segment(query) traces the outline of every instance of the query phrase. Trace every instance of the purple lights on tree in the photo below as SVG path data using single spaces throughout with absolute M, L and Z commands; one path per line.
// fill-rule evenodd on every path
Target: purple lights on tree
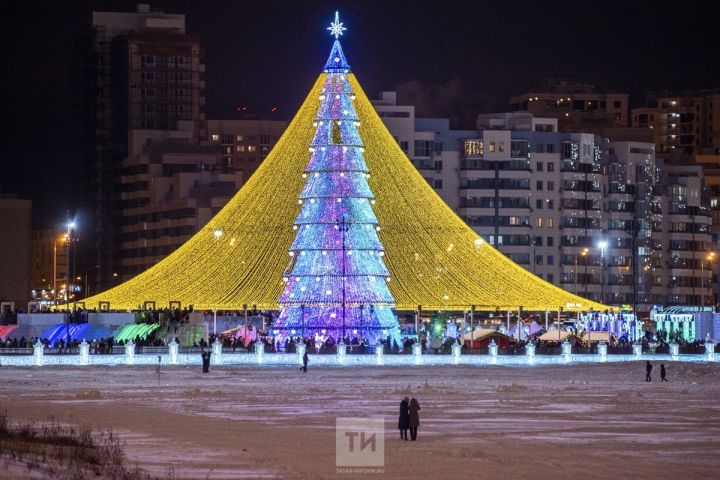
M 290 250 L 290 261 L 284 276 L 285 287 L 279 300 L 282 310 L 274 328 L 288 334 L 293 330 L 302 335 L 310 335 L 323 330 L 334 337 L 359 336 L 373 342 L 382 336 L 398 337 L 397 321 L 392 311 L 394 299 L 388 287 L 389 273 L 383 261 L 384 250 L 378 235 L 379 225 L 373 209 L 374 197 L 368 182 L 369 172 L 364 159 L 364 148 L 358 129 L 360 123 L 353 104 L 355 97 L 347 77 L 350 69 L 336 40 L 325 70 L 326 76 L 314 125 L 317 130 L 310 146 L 310 158 L 304 174 L 306 184 L 300 196 L 301 210 L 295 221 L 296 236 Z

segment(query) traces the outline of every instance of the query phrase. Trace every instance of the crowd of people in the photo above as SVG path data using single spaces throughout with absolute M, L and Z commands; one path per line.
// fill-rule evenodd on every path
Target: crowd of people
M 208 348 L 218 339 L 222 342 L 223 348 L 232 352 L 255 351 L 259 342 L 267 353 L 296 353 L 298 345 L 305 344 L 306 351 L 317 354 L 336 354 L 339 341 L 344 343 L 347 354 L 364 354 L 376 352 L 378 339 L 347 335 L 341 339 L 318 332 L 304 336 L 270 335 L 269 331 L 255 331 L 251 338 L 247 335 L 209 335 L 209 342 L 202 338 L 182 346 L 186 348 Z M 159 324 L 168 328 L 157 330 L 146 337 L 136 337 L 133 342 L 140 350 L 145 347 L 165 347 L 172 336 L 180 345 L 178 326 L 190 322 L 192 308 L 176 309 L 140 309 L 135 312 L 135 323 Z M 451 337 L 430 337 L 422 333 L 417 339 L 413 336 L 405 336 L 399 344 L 385 337 L 379 341 L 385 354 L 412 354 L 414 345 L 420 343 L 423 353 L 451 354 L 453 345 L 459 340 Z M 683 340 L 679 332 L 646 331 L 638 341 L 642 344 L 644 352 L 663 354 L 670 353 L 670 341 L 678 342 L 680 354 L 701 354 L 705 352 L 705 341 L 700 339 L 689 341 Z M 526 347 L 531 342 L 536 345 L 536 354 L 555 354 L 560 348 L 558 342 L 538 342 L 538 338 L 546 331 L 540 330 L 522 340 L 511 339 L 508 343 L 500 348 L 498 353 L 512 355 L 522 355 L 526 353 Z M 118 353 L 112 347 L 123 346 L 125 342 L 109 337 L 91 340 L 90 352 L 97 354 Z M 632 354 L 634 343 L 627 336 L 617 337 L 609 335 L 608 354 Z M 56 353 L 66 353 L 77 350 L 81 341 L 62 337 L 52 343 L 41 337 L 41 342 Z M 574 353 L 597 353 L 597 343 L 587 344 L 579 333 L 568 338 Z M 0 348 L 32 348 L 38 338 L 0 338 Z M 78 309 L 68 313 L 70 323 L 87 321 L 87 310 Z M 463 344 L 462 353 L 486 353 L 488 348 L 468 348 L 468 344 Z M 162 332 L 162 336 L 156 336 L 156 332 Z

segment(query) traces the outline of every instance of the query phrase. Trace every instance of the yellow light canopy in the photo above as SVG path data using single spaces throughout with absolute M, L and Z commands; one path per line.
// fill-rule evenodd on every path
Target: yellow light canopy
M 413 310 L 420 306 L 425 310 L 515 310 L 521 307 L 526 311 L 603 310 L 612 308 L 567 292 L 539 278 L 513 262 L 482 239 L 445 204 L 414 167 L 382 122 L 353 74 L 348 75 L 356 96 L 356 107 L 361 123 L 359 130 L 365 145 L 365 158 L 370 171 L 369 182 L 377 200 L 374 209 L 381 227 L 379 234 L 386 251 L 384 260 L 391 274 L 389 286 L 399 310 Z M 165 259 L 129 281 L 84 300 L 86 308 L 132 309 L 151 301 L 159 308 L 175 302 L 198 309 L 239 310 L 245 308 L 276 309 L 283 286 L 283 272 L 289 261 L 289 249 L 296 234 L 292 225 L 300 209 L 298 198 L 305 183 L 303 172 L 310 157 L 309 147 L 316 129 L 313 124 L 326 74 L 322 73 L 286 131 L 255 173 L 219 213 L 193 237 Z

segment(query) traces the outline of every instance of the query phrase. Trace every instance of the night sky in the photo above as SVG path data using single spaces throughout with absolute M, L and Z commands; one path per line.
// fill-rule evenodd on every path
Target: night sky
M 597 85 L 600 89 L 630 93 L 632 106 L 643 104 L 646 91 L 712 88 L 720 86 L 720 2 L 564 1 L 333 1 L 150 1 L 151 7 L 186 15 L 189 33 L 199 36 L 206 50 L 207 118 L 232 118 L 236 106 L 246 106 L 250 112 L 270 117 L 273 105 L 279 108 L 275 118 L 290 119 L 323 66 L 332 41 L 326 28 L 337 8 L 347 29 L 342 41 L 348 60 L 367 93 L 373 98 L 381 90 L 399 89 L 402 97 L 418 102 L 418 114 L 451 116 L 459 127 L 464 116 L 457 114 L 469 105 L 473 113 L 506 110 L 509 97 L 539 85 L 545 78 L 565 78 Z M 18 1 L 4 4 L 0 27 L 3 48 L 1 77 L 6 127 L 2 129 L 0 192 L 12 192 L 33 200 L 35 227 L 52 226 L 77 212 L 80 225 L 93 206 L 84 204 L 82 173 L 85 153 L 81 118 L 86 97 L 81 82 L 87 52 L 83 37 L 89 27 L 92 10 L 133 11 L 137 2 L 115 1 Z

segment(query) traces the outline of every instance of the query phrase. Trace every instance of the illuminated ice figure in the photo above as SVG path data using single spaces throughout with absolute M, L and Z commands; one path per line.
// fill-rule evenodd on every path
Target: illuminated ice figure
M 303 362 L 303 358 L 305 354 L 306 350 L 306 346 L 304 343 L 300 342 L 296 344 L 296 351 L 298 359 L 298 361 L 301 365 Z
M 217 337 L 212 345 L 212 354 L 211 359 L 214 365 L 222 365 L 222 354 L 223 356 L 222 347 L 222 342 Z
M 637 342 L 632 345 L 633 350 L 633 355 L 637 358 L 641 357 L 642 355 L 642 343 L 638 342 Z
M 678 357 L 679 355 L 679 344 L 674 340 L 669 344 L 670 350 L 670 352 L 673 357 Z
M 568 340 L 566 339 L 562 342 L 561 346 L 561 350 L 564 362 L 569 362 L 571 358 L 572 346 Z
M 264 361 L 265 346 L 263 342 L 259 341 L 255 343 L 254 347 L 256 356 L 256 360 L 258 364 L 262 364 Z
M 337 352 L 337 357 L 338 361 L 341 365 L 345 364 L 347 351 L 347 347 L 345 343 L 341 340 L 336 346 Z
M 376 362 L 379 366 L 384 364 L 384 345 L 380 342 L 379 338 L 376 344 L 375 343 L 375 348 Z
M 81 365 L 88 365 L 89 363 L 89 353 L 90 345 L 83 339 L 79 346 L 79 350 L 80 362 Z
M 597 346 L 598 350 L 598 354 L 600 355 L 601 359 L 601 361 L 606 361 L 607 359 L 607 353 L 608 347 L 607 343 L 603 342 L 599 342 Z
M 454 344 L 453 344 L 451 348 L 453 357 L 454 357 L 454 363 L 457 364 L 460 362 L 461 353 L 462 347 L 458 341 L 456 340 Z
M 42 366 L 44 362 L 43 363 L 44 351 L 44 345 L 39 338 L 36 342 L 33 347 L 34 360 L 36 366 Z
M 126 362 L 129 366 L 130 365 L 134 363 L 135 353 L 135 345 L 133 342 L 129 341 L 127 342 L 126 342 L 124 347 L 125 349 Z
M 360 123 L 354 104 L 355 95 L 347 77 L 350 70 L 338 38 L 344 29 L 337 17 L 331 32 L 336 37 L 324 68 L 325 78 L 314 123 L 316 131 L 309 147 L 309 161 L 302 176 L 307 180 L 299 198 L 300 210 L 293 225 L 296 235 L 289 252 L 289 262 L 283 275 L 284 288 L 279 299 L 281 311 L 273 327 L 285 334 L 294 330 L 304 337 L 321 334 L 338 339 L 357 335 L 373 344 L 387 329 L 392 339 L 399 342 L 398 324 L 392 310 L 395 300 L 387 285 L 390 276 L 383 260 L 384 248 L 378 234 L 380 226 L 373 209 L 375 198 L 368 182 L 370 173 L 365 161 L 363 142 L 358 130 Z
M 715 345 L 710 338 L 710 334 L 708 333 L 706 340 L 704 344 L 705 350 L 705 354 L 708 361 L 713 361 L 715 357 L 714 351 Z
M 422 357 L 422 348 L 421 343 L 417 342 L 412 345 L 412 351 L 414 359 L 414 364 L 418 364 L 422 363 L 423 358 Z
M 497 357 L 498 353 L 498 346 L 495 342 L 494 339 L 491 339 L 488 349 L 490 356 L 494 358 Z
M 178 363 L 179 344 L 174 340 L 174 337 L 168 345 L 170 359 L 170 363 L 173 365 L 177 365 Z
M 531 362 L 533 361 L 536 353 L 536 346 L 534 343 L 530 342 L 525 346 L 526 354 L 526 355 Z

